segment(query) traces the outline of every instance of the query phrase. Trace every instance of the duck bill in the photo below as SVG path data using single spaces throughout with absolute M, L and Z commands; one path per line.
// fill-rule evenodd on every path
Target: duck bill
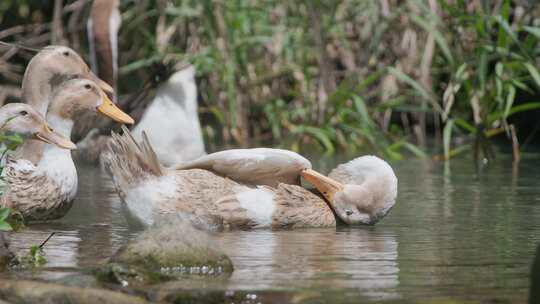
M 91 80 L 97 84 L 102 90 L 108 94 L 114 94 L 114 90 L 113 87 L 103 80 L 98 77 L 93 73 L 90 70 L 85 76 L 84 78 Z
M 69 149 L 71 150 L 76 149 L 76 145 L 70 140 L 55 132 L 46 125 L 44 125 L 42 129 L 34 134 L 35 138 L 44 142 L 55 145 L 61 148 L 65 149 Z
M 322 193 L 329 203 L 333 204 L 335 194 L 340 191 L 345 187 L 340 183 L 330 178 L 311 169 L 306 169 L 301 172 L 301 176 L 307 181 L 313 185 Z
M 118 122 L 126 124 L 133 124 L 134 120 L 127 114 L 121 110 L 103 93 L 103 99 L 101 105 L 97 106 L 97 111 L 102 114 Z

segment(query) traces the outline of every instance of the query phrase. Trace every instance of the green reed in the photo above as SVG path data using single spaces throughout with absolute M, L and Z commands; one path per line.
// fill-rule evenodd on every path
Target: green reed
M 535 96 L 540 88 L 540 74 L 537 67 L 540 34 L 538 6 L 515 1 L 444 1 L 440 0 L 378 1 L 354 0 L 329 1 L 315 0 L 289 1 L 265 0 L 198 1 L 194 0 L 123 0 L 121 6 L 123 24 L 120 31 L 120 93 L 134 92 L 148 76 L 151 65 L 160 62 L 173 67 L 189 61 L 196 66 L 203 128 L 209 146 L 222 143 L 243 146 L 270 144 L 303 152 L 314 147 L 326 152 L 374 153 L 396 159 L 411 156 L 425 157 L 428 151 L 446 159 L 472 148 L 477 157 L 491 157 L 490 137 L 505 133 L 511 143 L 513 128 L 508 118 L 517 113 L 539 109 L 540 101 L 520 96 Z M 62 24 L 82 24 L 64 33 L 64 39 L 85 55 L 86 49 L 84 24 L 89 6 L 80 1 L 66 1 Z M 51 25 L 51 17 L 45 13 L 39 15 L 40 5 L 23 3 L 0 6 L 0 10 L 28 12 L 26 16 L 41 16 L 44 25 Z M 19 42 L 35 41 L 30 31 L 7 37 Z M 51 43 L 43 35 L 53 33 L 45 26 L 36 45 Z M 7 78 L 0 68 L 1 80 Z M 29 22 L 20 17 L 18 23 Z

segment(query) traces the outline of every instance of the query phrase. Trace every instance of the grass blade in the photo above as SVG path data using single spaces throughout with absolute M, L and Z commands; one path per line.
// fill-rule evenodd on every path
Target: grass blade
M 421 27 L 427 32 L 433 35 L 435 41 L 443 53 L 443 54 L 450 64 L 453 64 L 454 62 L 453 56 L 447 43 L 440 31 L 438 31 L 435 24 L 426 22 L 424 19 L 416 15 L 411 16 L 411 18 L 415 23 Z
M 449 119 L 446 124 L 443 130 L 443 140 L 444 156 L 447 161 L 450 157 L 450 146 L 452 131 L 454 123 L 454 119 Z
M 528 62 L 525 62 L 524 65 L 532 77 L 538 87 L 540 88 L 540 74 L 535 66 Z

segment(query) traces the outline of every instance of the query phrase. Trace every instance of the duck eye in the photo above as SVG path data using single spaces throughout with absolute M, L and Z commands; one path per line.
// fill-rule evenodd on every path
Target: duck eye
M 69 56 L 69 52 L 68 51 L 64 51 L 63 54 L 65 56 Z
M 86 84 L 84 87 L 89 90 L 90 88 L 91 90 L 91 85 L 90 84 Z
M 353 214 L 353 211 L 349 210 L 346 210 L 346 215 L 349 216 Z
M 28 112 L 24 110 L 20 112 L 20 115 L 25 116 L 29 113 Z

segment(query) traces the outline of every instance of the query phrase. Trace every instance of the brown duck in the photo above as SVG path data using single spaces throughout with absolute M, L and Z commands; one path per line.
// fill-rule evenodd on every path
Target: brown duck
M 161 166 L 146 136 L 138 145 L 125 127 L 123 136 L 115 134 L 104 157 L 105 165 L 121 198 L 133 214 L 145 224 L 151 224 L 159 220 L 160 216 L 186 212 L 197 217 L 211 218 L 227 229 L 323 227 L 336 226 L 335 214 L 346 224 L 373 224 L 385 216 L 395 203 L 397 191 L 397 180 L 391 167 L 385 161 L 373 156 L 364 156 L 341 165 L 332 172 L 328 178 L 310 169 L 303 170 L 301 174 L 320 189 L 329 202 L 300 186 L 281 183 L 276 187 L 260 186 L 249 186 L 201 169 L 182 170 L 166 168 Z
M 7 190 L 3 197 L 3 205 L 11 207 L 19 211 L 27 221 L 48 220 L 62 217 L 71 207 L 77 191 L 77 173 L 69 150 L 61 149 L 56 146 L 32 143 L 31 145 L 25 142 L 22 147 L 26 153 L 36 156 L 34 161 L 23 158 L 9 160 L 6 165 L 4 178 L 7 185 Z M 121 123 L 133 123 L 132 119 L 116 107 L 96 83 L 88 79 L 74 78 L 60 83 L 51 95 L 51 102 L 48 108 L 47 118 L 49 125 L 65 138 L 70 138 L 71 132 L 74 122 L 81 113 L 92 111 L 100 113 Z

